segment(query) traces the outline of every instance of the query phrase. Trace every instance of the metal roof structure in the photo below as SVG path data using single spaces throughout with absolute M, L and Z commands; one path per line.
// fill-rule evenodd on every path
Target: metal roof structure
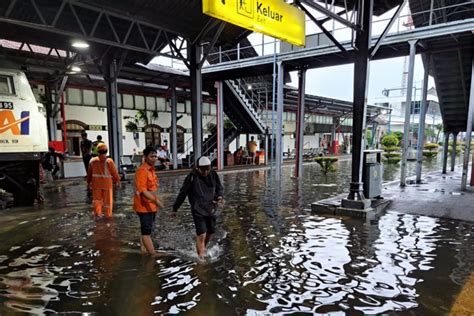
M 129 0 L 115 1 L 99 0 L 95 1 L 79 0 L 36 0 L 22 1 L 12 0 L 0 2 L 0 27 L 3 31 L 1 36 L 7 39 L 66 50 L 70 50 L 71 42 L 78 39 L 86 40 L 91 45 L 89 53 L 97 59 L 113 48 L 127 51 L 126 63 L 142 62 L 147 63 L 155 56 L 164 55 L 178 59 L 186 59 L 179 53 L 183 40 L 197 43 L 212 42 L 222 22 L 209 17 L 201 13 L 201 1 L 189 1 L 177 0 L 169 1 Z M 216 43 L 220 45 L 236 44 L 248 31 L 226 23 L 220 31 Z M 174 46 L 172 54 L 162 52 L 166 46 Z
M 87 58 L 96 63 L 100 63 L 104 55 L 123 56 L 122 65 L 129 66 L 137 62 L 147 64 L 154 56 L 164 56 L 186 61 L 183 51 L 186 42 L 192 44 L 201 43 L 211 50 L 214 45 L 220 46 L 224 49 L 234 47 L 250 33 L 249 31 L 226 23 L 203 14 L 201 1 L 189 0 L 123 0 L 119 1 L 105 0 L 32 0 L 24 1 L 12 0 L 0 2 L 0 27 L 2 31 L 2 38 L 19 42 L 42 46 L 71 52 L 70 62 L 77 61 L 72 57 L 76 52 L 83 59 Z M 401 2 L 400 0 L 375 1 L 374 10 L 377 14 L 385 12 Z M 86 53 L 71 47 L 71 42 L 78 39 L 86 40 L 91 46 Z M 355 0 L 339 0 L 333 4 L 352 9 L 356 2 Z M 327 6 L 327 1 L 316 2 L 305 0 L 307 5 Z
M 405 56 L 409 53 L 408 40 L 422 40 L 426 42 L 439 43 L 440 45 L 436 47 L 432 47 L 430 51 L 456 51 L 459 46 L 452 46 L 450 42 L 442 42 L 453 37 L 455 33 L 457 40 L 464 39 L 465 44 L 463 47 L 467 49 L 474 49 L 474 44 L 472 41 L 473 33 L 471 32 L 474 26 L 474 17 L 464 20 L 448 22 L 443 24 L 422 27 L 411 30 L 404 31 L 397 34 L 391 34 L 387 35 L 373 59 L 373 60 Z M 339 48 L 333 45 L 329 45 L 276 54 L 278 61 L 286 62 L 286 68 L 290 71 L 296 70 L 304 66 L 310 68 L 316 68 L 347 64 L 354 62 L 353 55 L 355 51 L 350 40 L 340 44 L 347 50 L 348 56 L 344 57 Z M 203 69 L 203 75 L 214 80 L 253 76 L 257 74 L 271 74 L 273 70 L 273 65 L 274 59 L 273 55 L 265 55 L 250 58 L 230 61 L 208 66 Z M 417 52 L 422 53 L 430 50 L 430 46 L 420 46 Z M 372 42 L 374 46 L 378 40 L 373 38 Z

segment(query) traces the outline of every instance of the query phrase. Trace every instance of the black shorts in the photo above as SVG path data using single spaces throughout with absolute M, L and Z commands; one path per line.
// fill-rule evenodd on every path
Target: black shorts
M 193 218 L 195 226 L 196 231 L 196 235 L 201 235 L 205 233 L 212 234 L 216 233 L 215 232 L 216 220 L 216 216 L 202 216 L 194 214 L 193 213 Z
M 136 213 L 139 217 L 140 221 L 141 235 L 151 235 L 151 233 L 153 229 L 156 213 L 157 212 L 145 213 L 140 213 L 138 212 Z

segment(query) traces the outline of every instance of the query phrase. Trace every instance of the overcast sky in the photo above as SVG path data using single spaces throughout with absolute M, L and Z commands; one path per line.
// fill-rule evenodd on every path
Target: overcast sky
M 353 64 L 347 65 L 307 70 L 306 93 L 333 98 L 352 101 L 353 93 Z M 383 102 L 384 98 L 382 95 L 382 89 L 396 89 L 402 87 L 402 80 L 404 65 L 404 58 L 393 58 L 391 59 L 374 61 L 370 63 L 369 89 L 368 94 L 368 102 L 372 104 L 376 102 Z M 417 56 L 415 63 L 415 73 L 414 80 L 416 87 L 421 88 L 422 84 L 424 70 L 422 61 L 420 56 Z M 297 86 L 297 81 L 296 73 L 292 73 L 292 85 Z M 430 78 L 430 87 L 435 85 L 431 77 Z M 399 94 L 399 91 L 393 93 Z

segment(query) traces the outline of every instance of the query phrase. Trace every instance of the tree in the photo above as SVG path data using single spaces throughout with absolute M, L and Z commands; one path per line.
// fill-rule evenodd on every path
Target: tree
M 368 130 L 370 129 L 366 130 L 366 137 L 367 145 L 370 147 L 372 147 L 373 143 L 372 145 L 372 130 Z
M 385 152 L 383 155 L 386 160 L 387 163 L 392 164 L 398 163 L 401 159 L 401 154 L 398 152 L 399 148 L 399 144 L 400 142 L 396 135 L 393 133 L 383 137 L 381 141 L 382 147 Z
M 424 147 L 425 151 L 423 151 L 423 156 L 427 158 L 427 159 L 431 159 L 437 156 L 438 152 L 439 145 L 436 143 L 426 143 Z
M 436 127 L 437 132 L 436 137 L 436 143 L 439 143 L 439 137 L 440 133 L 443 129 L 443 125 L 440 123 L 441 124 L 437 124 Z
M 403 136 L 404 136 L 402 132 L 398 131 L 391 133 L 391 135 L 395 135 L 399 142 L 399 143 L 402 142 L 403 138 Z
M 335 172 L 337 169 L 335 164 L 338 160 L 338 158 L 334 157 L 316 157 L 314 160 L 320 165 L 325 176 L 329 172 Z
M 127 131 L 132 132 L 138 132 L 141 126 L 142 127 L 146 127 L 150 122 L 146 110 L 140 110 L 134 115 L 136 116 L 124 116 L 124 119 L 130 120 L 125 125 Z M 153 120 L 157 118 L 158 118 L 158 112 L 154 111 L 151 116 Z

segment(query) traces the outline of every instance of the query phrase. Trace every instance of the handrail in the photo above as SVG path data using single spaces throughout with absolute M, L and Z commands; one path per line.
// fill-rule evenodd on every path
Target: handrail
M 252 114 L 256 120 L 257 124 L 261 125 L 262 129 L 266 129 L 261 116 L 261 110 L 259 106 L 259 102 L 254 99 L 248 92 L 246 88 L 247 82 L 243 79 L 238 79 L 236 80 L 230 80 L 226 81 L 231 90 L 234 90 L 234 94 L 236 94 L 238 98 L 240 98 L 243 103 L 245 107 L 254 112 Z M 236 89 L 232 83 L 236 83 L 237 89 Z M 243 97 L 239 94 L 243 92 Z M 247 104 L 247 100 L 251 104 L 249 105 Z
M 273 44 L 276 42 L 282 42 L 275 39 L 274 40 L 265 42 L 263 37 L 262 43 L 248 46 L 239 46 L 235 48 L 227 50 L 223 50 L 219 49 L 219 51 L 214 53 L 209 54 L 209 59 L 213 56 L 219 56 L 215 59 L 221 61 L 216 64 L 224 63 L 230 61 L 235 61 L 228 58 L 225 60 L 221 57 L 225 56 L 236 55 L 240 58 L 236 60 L 247 59 L 242 57 L 241 58 L 242 54 L 238 53 L 243 50 L 253 48 L 257 53 L 261 52 L 260 56 L 270 55 L 273 54 L 273 50 L 269 53 L 265 54 L 265 49 L 259 49 L 259 46 L 263 48 L 267 45 Z M 442 7 L 425 10 L 402 15 L 397 18 L 397 26 L 396 30 L 392 26 L 392 30 L 387 34 L 397 34 L 401 32 L 400 27 L 400 22 L 402 19 L 428 13 L 432 14 L 438 11 L 460 7 L 467 5 L 474 5 L 473 1 L 467 1 L 459 4 L 447 5 Z M 373 22 L 373 26 L 382 23 L 390 21 L 391 17 L 389 18 L 382 19 Z M 336 31 L 349 30 L 351 29 L 347 27 L 341 27 L 337 28 L 333 28 L 332 30 L 333 36 Z M 474 11 L 474 7 L 473 9 L 468 9 L 455 12 L 458 13 L 472 11 Z M 321 32 L 322 33 L 318 33 L 308 34 L 307 36 L 313 35 L 320 36 L 325 34 Z M 372 36 L 377 36 L 381 34 L 383 29 L 378 33 L 373 33 Z M 329 46 L 336 46 L 333 44 L 329 44 Z M 231 53 L 236 52 L 236 54 Z
M 190 152 L 193 148 L 193 146 L 192 142 L 193 138 L 192 137 L 186 141 L 183 145 L 179 146 L 177 150 L 179 152 L 181 148 L 185 154 Z M 214 117 L 209 121 L 206 123 L 212 123 L 216 121 L 216 117 Z M 187 143 L 191 143 L 190 145 Z

